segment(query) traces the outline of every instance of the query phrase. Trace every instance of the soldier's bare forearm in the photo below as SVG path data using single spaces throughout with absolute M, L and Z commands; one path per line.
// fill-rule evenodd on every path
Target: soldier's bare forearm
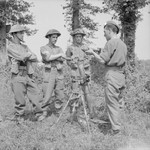
M 55 60 L 61 57 L 61 54 L 57 54 L 55 55 L 51 55 L 47 57 L 46 56 L 44 60 L 48 62 L 51 61 Z
M 97 60 L 98 61 L 102 64 L 105 64 L 105 62 L 103 58 L 99 55 L 97 53 L 93 52 L 93 55 Z
M 33 54 L 29 57 L 28 61 L 29 60 L 33 62 L 37 62 L 38 60 L 35 54 Z

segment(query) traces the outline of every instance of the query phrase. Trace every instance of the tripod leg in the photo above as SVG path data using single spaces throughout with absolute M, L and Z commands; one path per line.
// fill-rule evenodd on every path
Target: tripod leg
M 89 123 L 86 109 L 85 101 L 83 95 L 81 95 L 81 97 L 84 109 L 84 112 L 87 124 L 89 134 L 90 133 L 91 134 Z
M 56 125 L 59 121 L 64 112 L 68 105 L 71 98 L 73 94 L 74 93 L 72 93 L 69 98 L 61 113 L 55 124 Z

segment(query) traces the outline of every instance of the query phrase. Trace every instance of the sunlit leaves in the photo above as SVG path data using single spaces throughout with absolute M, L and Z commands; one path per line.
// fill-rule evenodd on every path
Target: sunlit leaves
M 65 11 L 64 16 L 65 14 L 65 20 L 67 24 L 67 26 L 69 30 L 72 29 L 72 26 L 74 22 L 72 22 L 73 12 L 74 11 L 78 9 L 79 11 L 79 26 L 84 28 L 87 29 L 90 34 L 89 36 L 93 36 L 94 31 L 97 31 L 98 23 L 99 22 L 95 22 L 92 18 L 92 16 L 93 16 L 98 13 L 102 12 L 102 11 L 98 6 L 94 6 L 88 3 L 84 0 L 78 0 L 78 5 L 73 6 L 73 0 L 66 0 L 66 6 L 63 7 Z
M 34 24 L 34 20 L 33 16 L 30 11 L 30 9 L 33 5 L 33 3 L 29 3 L 23 0 L 7 0 L 5 3 L 5 7 L 0 7 L 0 22 L 3 23 L 5 22 L 9 24 L 14 24 L 19 23 L 25 25 L 30 25 Z M 32 33 L 31 31 L 30 35 Z M 33 33 L 35 33 L 34 31 Z
M 115 19 L 120 21 L 122 29 L 121 30 L 121 35 L 122 41 L 123 39 L 126 44 L 128 49 L 128 61 L 130 65 L 134 68 L 135 66 L 135 60 L 134 62 L 135 56 L 134 50 L 135 46 L 135 35 L 137 24 L 142 18 L 141 19 L 142 13 L 141 15 L 140 9 L 144 8 L 146 5 L 150 4 L 150 0 L 114 0 L 116 1 L 110 0 L 103 0 L 103 4 L 104 4 L 103 8 L 103 12 L 106 13 L 114 11 L 112 19 Z

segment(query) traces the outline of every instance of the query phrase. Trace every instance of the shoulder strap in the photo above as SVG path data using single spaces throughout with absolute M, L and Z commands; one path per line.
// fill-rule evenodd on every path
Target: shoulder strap
M 110 61 L 106 62 L 106 65 L 110 62 L 112 57 L 113 57 L 116 51 L 116 48 L 111 55 L 109 60 Z

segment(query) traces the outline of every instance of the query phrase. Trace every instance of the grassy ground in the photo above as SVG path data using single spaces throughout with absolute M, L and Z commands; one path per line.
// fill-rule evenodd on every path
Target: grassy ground
M 56 116 L 52 116 L 48 118 L 42 122 L 37 122 L 25 121 L 20 124 L 10 121 L 6 120 L 0 124 L 0 150 L 119 150 L 134 147 L 138 145 L 140 146 L 147 147 L 149 146 L 150 134 L 150 126 L 149 122 L 150 122 L 149 116 L 144 116 L 140 114 L 136 114 L 129 116 L 124 119 L 124 126 L 121 133 L 117 135 L 113 136 L 108 135 L 104 135 L 96 124 L 91 124 L 91 130 L 92 134 L 90 135 L 87 131 L 83 132 L 78 124 L 74 123 L 73 125 L 65 120 L 65 116 L 56 126 L 52 126 L 54 122 L 55 122 L 57 118 Z M 129 118 L 132 117 L 132 119 Z M 140 149 L 143 150 L 145 149 Z
M 149 93 L 144 95 L 143 89 L 141 92 L 142 95 L 137 95 L 137 89 L 132 86 L 132 93 L 130 89 L 126 92 L 126 99 L 125 99 L 128 104 L 123 111 L 122 115 L 122 125 L 123 125 L 121 133 L 114 136 L 112 136 L 103 132 L 108 127 L 99 125 L 91 122 L 90 123 L 91 134 L 88 133 L 87 130 L 83 131 L 80 125 L 76 122 L 72 123 L 67 120 L 68 116 L 68 109 L 66 111 L 58 123 L 56 125 L 55 123 L 58 117 L 54 115 L 47 118 L 41 122 L 26 120 L 19 124 L 14 121 L 6 120 L 7 116 L 11 116 L 14 111 L 14 101 L 13 94 L 10 87 L 9 81 L 5 75 L 6 74 L 0 74 L 0 113 L 4 119 L 0 124 L 0 150 L 150 150 L 150 112 L 141 111 L 142 105 L 138 103 L 135 108 L 135 103 L 133 104 L 134 101 L 137 102 L 135 99 L 141 98 L 143 103 L 144 99 L 146 102 L 150 97 Z M 104 100 L 103 97 L 103 88 L 93 83 L 91 86 L 93 87 L 92 89 L 93 95 L 97 108 L 97 112 L 100 116 L 103 112 L 102 108 Z M 85 122 L 83 122 L 83 126 L 85 126 Z M 140 87 L 136 86 L 140 90 Z M 142 85 L 141 89 L 144 87 Z M 131 104 L 131 100 L 133 101 Z

